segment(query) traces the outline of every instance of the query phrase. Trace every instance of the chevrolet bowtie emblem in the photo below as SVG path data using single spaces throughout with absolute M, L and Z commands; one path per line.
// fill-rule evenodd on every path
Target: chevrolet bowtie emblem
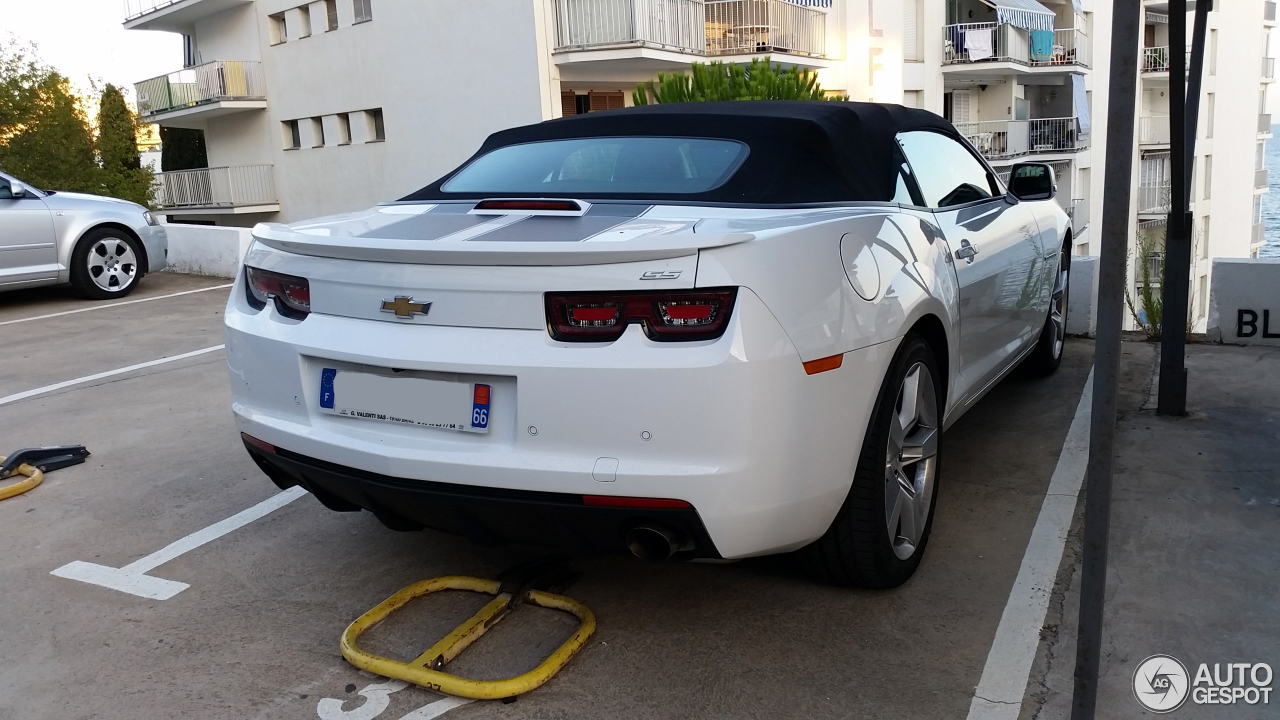
M 395 314 L 399 318 L 411 318 L 416 314 L 427 315 L 431 306 L 431 302 L 423 303 L 415 303 L 412 297 L 406 296 L 397 296 L 391 300 L 384 300 L 381 305 L 381 311 Z

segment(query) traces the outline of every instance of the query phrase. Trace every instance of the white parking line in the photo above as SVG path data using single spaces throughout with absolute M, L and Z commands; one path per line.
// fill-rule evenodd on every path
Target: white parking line
M 18 393 L 0 398 L 0 406 L 8 404 L 31 397 L 59 390 L 64 388 L 147 368 L 178 361 L 224 349 L 226 345 L 218 345 L 178 355 L 159 359 L 58 383 Z
M 0 326 L 46 319 L 85 312 L 122 306 L 181 296 L 213 290 L 231 288 L 233 284 L 229 283 L 209 287 L 157 296 L 107 304 L 101 304 L 78 309 L 6 321 L 0 321 Z
M 1001 618 L 980 680 L 971 703 L 967 720 L 1017 720 L 1060 564 L 1088 461 L 1093 374 L 1091 370 L 1052 477 L 1018 574 Z
M 305 489 L 295 486 L 228 518 L 189 535 L 120 569 L 76 560 L 50 572 L 56 576 L 101 586 L 141 597 L 165 601 L 188 588 L 188 584 L 150 576 L 145 573 L 269 514 L 308 493 Z

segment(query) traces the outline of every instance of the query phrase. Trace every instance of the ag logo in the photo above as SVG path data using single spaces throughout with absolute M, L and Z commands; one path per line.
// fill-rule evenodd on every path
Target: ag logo
M 1133 675 L 1133 688 L 1136 699 L 1145 708 L 1156 713 L 1166 713 L 1178 709 L 1185 701 L 1189 693 L 1189 675 L 1184 665 L 1174 657 L 1166 655 L 1154 655 L 1141 662 Z

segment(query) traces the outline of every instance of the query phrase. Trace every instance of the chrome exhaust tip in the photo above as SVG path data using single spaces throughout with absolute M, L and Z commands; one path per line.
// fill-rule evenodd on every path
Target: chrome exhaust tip
M 684 543 L 679 535 L 668 528 L 658 525 L 638 525 L 627 532 L 624 540 L 628 549 L 635 557 L 646 560 L 655 561 L 668 559 L 681 550 Z

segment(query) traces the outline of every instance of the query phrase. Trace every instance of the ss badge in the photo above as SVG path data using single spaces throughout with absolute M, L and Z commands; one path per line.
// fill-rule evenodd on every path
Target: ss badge
M 678 279 L 681 274 L 682 270 L 667 270 L 663 271 L 649 271 L 642 274 L 639 280 L 669 280 Z

